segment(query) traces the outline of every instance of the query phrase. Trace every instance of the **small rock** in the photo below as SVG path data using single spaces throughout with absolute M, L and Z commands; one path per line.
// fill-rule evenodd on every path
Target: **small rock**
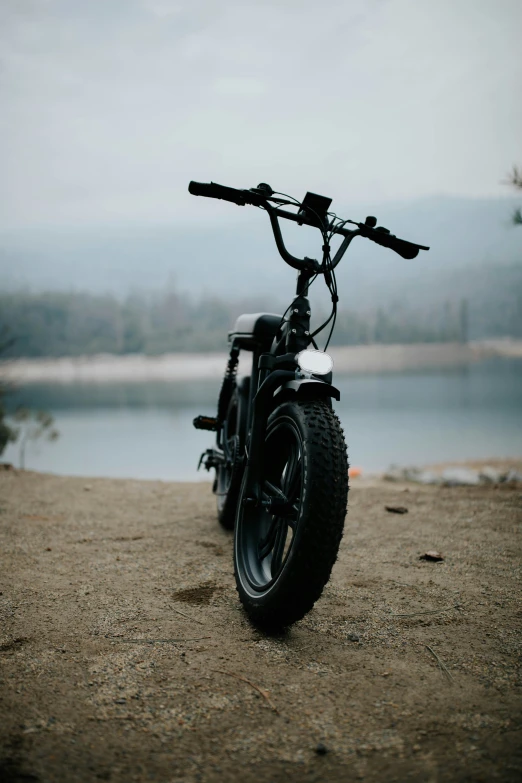
M 92 490 L 92 486 L 90 485 L 85 485 L 84 487 L 84 491 L 88 491 Z
M 433 550 L 426 552 L 425 554 L 421 555 L 419 559 L 428 561 L 437 562 L 443 561 L 444 557 L 440 553 Z
M 393 513 L 400 514 L 404 514 L 408 513 L 408 509 L 406 507 L 402 506 L 390 506 L 386 505 L 385 508 L 388 512 Z
M 117 704 L 126 704 L 126 698 L 118 698 L 120 699 L 116 699 L 115 702 Z
M 383 479 L 389 481 L 399 481 L 404 480 L 404 469 L 401 468 L 393 464 L 383 476 Z
M 436 473 L 432 471 L 425 470 L 422 470 L 412 473 L 410 480 L 420 484 L 429 485 L 437 485 L 442 483 L 441 477 Z
M 325 755 L 328 751 L 328 749 L 322 742 L 318 743 L 315 749 L 316 754 L 319 755 Z
M 52 548 L 50 547 L 46 547 L 46 550 L 44 551 L 52 551 Z
M 423 484 L 441 484 L 441 477 L 432 471 L 423 470 L 416 467 L 408 467 L 402 468 L 392 465 L 383 477 L 385 480 L 392 481 L 405 481 Z
M 519 472 L 513 469 L 511 469 L 501 477 L 501 482 L 512 483 L 522 483 L 522 473 Z
M 481 483 L 478 472 L 465 467 L 451 467 L 444 470 L 441 475 L 442 483 L 446 486 L 477 486 Z
M 502 479 L 502 472 L 491 467 L 485 466 L 480 470 L 479 477 L 481 483 L 488 484 L 494 484 L 499 483 Z
M 347 639 L 350 641 L 355 642 L 359 642 L 360 640 L 360 636 L 356 633 L 350 633 L 347 635 Z

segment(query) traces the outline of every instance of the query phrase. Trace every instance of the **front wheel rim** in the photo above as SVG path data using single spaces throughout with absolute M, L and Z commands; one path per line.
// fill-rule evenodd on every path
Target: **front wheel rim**
M 304 447 L 302 437 L 294 421 L 287 417 L 276 420 L 267 433 L 262 481 L 262 499 L 265 505 L 249 506 L 240 503 L 236 529 L 236 556 L 238 573 L 244 588 L 253 595 L 259 596 L 271 590 L 281 577 L 292 554 L 301 515 L 304 481 Z M 267 510 L 267 504 L 274 499 L 278 502 L 277 511 Z

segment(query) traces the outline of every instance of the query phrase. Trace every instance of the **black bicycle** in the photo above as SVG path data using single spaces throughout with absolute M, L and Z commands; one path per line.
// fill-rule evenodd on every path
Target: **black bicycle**
M 338 299 L 335 270 L 353 238 L 360 235 L 411 259 L 429 248 L 399 239 L 377 224 L 375 217 L 367 217 L 364 223 L 341 219 L 329 210 L 332 199 L 309 192 L 301 203 L 263 183 L 249 190 L 238 190 L 215 183 L 189 183 L 190 194 L 229 201 L 240 206 L 252 205 L 267 211 L 279 253 L 286 262 L 298 271 L 296 296 L 284 314 L 261 313 L 240 315 L 229 337 L 230 354 L 218 402 L 217 417 L 199 416 L 194 421 L 194 427 L 217 432 L 216 446 L 202 453 L 199 465 L 216 471 L 213 489 L 217 499 L 217 515 L 222 527 L 234 531 L 234 572 L 240 600 L 255 624 L 274 628 L 286 626 L 302 618 L 313 607 L 328 580 L 339 549 L 347 508 L 348 486 L 348 460 L 343 430 L 332 408 L 332 399 L 340 400 L 340 393 L 332 384 L 332 359 L 318 347 L 314 338 L 330 324 L 325 352 L 335 327 Z M 290 255 L 284 244 L 278 219 L 282 218 L 317 228 L 322 233 L 322 261 Z M 311 310 L 308 294 L 311 283 L 321 274 L 331 294 L 332 310 L 329 318 L 312 333 L 310 323 Z M 240 350 L 252 352 L 251 376 L 237 378 Z M 332 259 L 330 245 L 333 235 L 341 235 L 344 239 Z

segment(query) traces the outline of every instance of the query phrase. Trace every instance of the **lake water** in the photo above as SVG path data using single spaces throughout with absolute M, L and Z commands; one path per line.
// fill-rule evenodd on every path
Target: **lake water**
M 341 392 L 341 401 L 334 404 L 343 426 L 349 449 L 350 464 L 370 473 L 385 470 L 390 464 L 419 465 L 444 461 L 522 456 L 522 361 L 497 359 L 458 369 L 336 377 L 334 381 Z M 212 433 L 195 431 L 191 420 L 200 413 L 214 415 L 220 381 L 103 385 L 30 385 L 10 398 L 10 406 L 22 404 L 51 411 L 61 435 L 54 443 L 30 442 L 26 455 L 26 468 L 68 475 L 120 477 L 189 481 L 210 478 L 204 471 L 196 472 L 200 452 L 213 444 Z M 20 464 L 17 444 L 7 449 L 1 459 Z

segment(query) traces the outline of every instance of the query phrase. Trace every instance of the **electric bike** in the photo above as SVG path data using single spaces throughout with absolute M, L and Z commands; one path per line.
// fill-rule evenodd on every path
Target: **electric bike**
M 234 571 L 239 598 L 254 624 L 268 628 L 286 627 L 302 618 L 320 597 L 338 554 L 347 509 L 348 489 L 347 450 L 343 431 L 331 401 L 340 399 L 340 392 L 332 383 L 333 361 L 326 352 L 335 324 L 338 299 L 335 269 L 354 237 L 361 236 L 411 259 L 427 247 L 399 239 L 368 216 L 363 223 L 338 218 L 330 209 L 331 199 L 308 191 L 302 202 L 275 191 L 265 183 L 246 191 L 217 184 L 190 182 L 190 194 L 225 200 L 240 206 L 252 205 L 267 211 L 280 256 L 298 272 L 296 295 L 283 315 L 271 313 L 241 314 L 229 335 L 230 353 L 219 397 L 216 417 L 197 416 L 194 427 L 216 432 L 216 445 L 202 453 L 199 465 L 216 471 L 212 490 L 216 494 L 218 520 L 225 529 L 234 531 Z M 278 220 L 282 219 L 317 228 L 322 234 L 322 261 L 295 257 L 286 249 Z M 316 331 L 311 331 L 311 308 L 308 296 L 310 285 L 322 275 L 332 298 L 331 316 Z M 237 374 L 240 351 L 250 352 L 252 359 L 250 376 L 239 378 Z M 331 324 L 324 351 L 320 351 L 314 337 Z M 330 242 L 338 234 L 343 240 L 332 258 Z

